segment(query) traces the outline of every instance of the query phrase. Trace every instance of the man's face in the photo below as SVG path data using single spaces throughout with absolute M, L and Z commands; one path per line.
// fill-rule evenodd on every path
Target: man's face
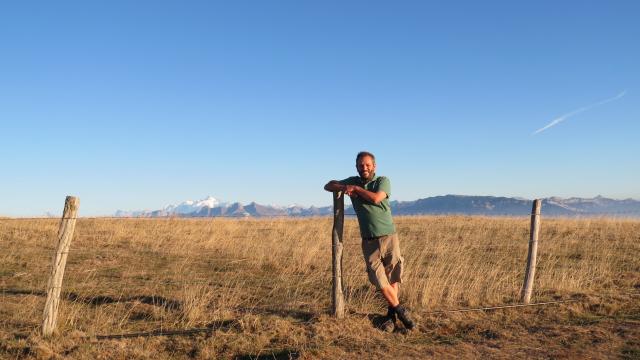
M 361 156 L 356 162 L 356 168 L 360 176 L 363 180 L 368 181 L 372 179 L 376 169 L 376 165 L 373 160 L 370 156 Z

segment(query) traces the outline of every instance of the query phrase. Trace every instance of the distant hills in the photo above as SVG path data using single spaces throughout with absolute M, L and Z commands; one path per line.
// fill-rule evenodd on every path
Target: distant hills
M 436 214 L 450 214 L 512 216 L 526 215 L 531 214 L 532 200 L 516 198 L 485 196 L 475 196 L 445 195 L 404 202 L 392 202 L 392 212 L 399 215 Z M 598 196 L 594 198 L 566 198 L 552 197 L 542 199 L 542 213 L 547 216 L 619 216 L 640 217 L 640 201 L 631 199 L 617 200 Z
M 238 202 L 224 203 L 210 196 L 200 201 L 188 201 L 175 205 L 169 205 L 162 209 L 154 210 L 130 211 L 118 210 L 114 216 L 121 217 L 289 217 L 326 216 L 332 214 L 332 207 L 305 207 L 297 205 L 288 206 L 262 205 L 254 202 L 244 205 Z M 392 212 L 396 215 L 428 215 L 448 214 L 502 216 L 521 216 L 531 214 L 532 200 L 517 198 L 485 196 L 445 195 L 420 199 L 412 201 L 391 201 Z M 589 216 L 603 216 L 640 217 L 640 201 L 632 199 L 618 200 L 598 196 L 594 198 L 566 198 L 552 197 L 542 199 L 542 213 L 546 216 L 566 216 L 570 217 Z M 353 210 L 347 200 L 345 214 L 354 215 Z

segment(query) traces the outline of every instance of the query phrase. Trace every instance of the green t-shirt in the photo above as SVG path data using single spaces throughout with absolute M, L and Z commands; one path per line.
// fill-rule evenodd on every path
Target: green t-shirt
M 383 176 L 374 176 L 373 179 L 364 184 L 359 176 L 353 176 L 338 182 L 345 185 L 356 185 L 372 192 L 384 191 L 388 196 L 377 205 L 369 202 L 359 197 L 351 197 L 351 201 L 359 223 L 360 231 L 362 238 L 376 237 L 393 234 L 395 230 L 392 218 L 389 200 L 391 188 L 389 179 Z

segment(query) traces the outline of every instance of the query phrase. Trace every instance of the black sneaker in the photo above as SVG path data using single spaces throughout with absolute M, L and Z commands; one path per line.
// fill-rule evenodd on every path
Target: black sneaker
M 396 321 L 396 317 L 395 310 L 391 305 L 388 305 L 387 317 L 392 318 L 394 322 Z
M 386 331 L 387 332 L 392 332 L 395 330 L 396 326 L 396 318 L 395 309 L 389 305 L 388 308 L 387 314 L 381 326 L 382 330 Z
M 409 311 L 404 307 L 402 305 L 398 305 L 394 310 L 397 317 L 402 323 L 406 329 L 410 330 L 414 328 L 415 324 L 410 318 L 409 313 Z
M 387 315 L 382 322 L 379 327 L 382 331 L 390 333 L 394 331 L 396 326 L 395 321 L 395 316 L 391 317 Z

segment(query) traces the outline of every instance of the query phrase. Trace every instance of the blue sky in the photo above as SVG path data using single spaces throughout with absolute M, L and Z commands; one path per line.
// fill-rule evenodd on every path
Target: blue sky
M 170 203 L 213 196 L 222 200 L 271 204 L 329 205 L 331 196 L 320 189 L 327 180 L 355 175 L 354 156 L 359 150 L 368 149 L 378 157 L 378 173 L 392 179 L 392 199 L 407 200 L 446 194 L 517 196 L 529 198 L 554 196 L 640 198 L 640 121 L 640 3 L 636 1 L 442 2 L 331 2 L 273 1 L 269 2 L 149 1 L 40 2 L 20 1 L 0 4 L 0 214 L 18 216 L 60 213 L 66 194 L 80 196 L 82 215 L 112 214 L 116 209 L 156 209 Z M 563 115 L 623 93 L 623 97 L 585 110 L 534 136 L 534 132 Z

